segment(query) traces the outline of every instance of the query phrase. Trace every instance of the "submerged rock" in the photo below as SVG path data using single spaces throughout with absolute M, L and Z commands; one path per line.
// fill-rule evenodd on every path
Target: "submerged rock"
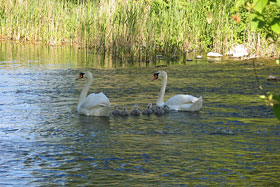
M 269 81 L 280 81 L 280 77 L 278 77 L 273 75 L 269 75 L 267 79 Z

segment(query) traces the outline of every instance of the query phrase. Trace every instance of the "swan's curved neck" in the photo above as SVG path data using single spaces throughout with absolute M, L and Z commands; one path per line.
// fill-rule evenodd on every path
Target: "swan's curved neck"
M 160 93 L 156 103 L 157 106 L 163 106 L 164 104 L 164 98 L 165 92 L 167 81 L 167 75 L 164 71 L 162 74 L 163 74 L 161 87 Z
M 85 98 L 86 98 L 88 92 L 93 80 L 92 76 L 88 76 L 87 79 L 87 81 L 84 86 L 80 94 L 79 101 L 78 107 L 79 105 L 80 107 L 80 105 Z

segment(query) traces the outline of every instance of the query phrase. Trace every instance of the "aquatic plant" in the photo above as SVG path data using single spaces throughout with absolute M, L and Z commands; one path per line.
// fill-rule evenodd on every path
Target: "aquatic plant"
M 235 19 L 241 21 L 243 18 L 239 15 L 241 11 L 246 17 L 247 22 L 250 24 L 250 31 L 253 32 L 252 36 L 256 35 L 255 36 L 254 43 L 251 45 L 255 46 L 255 54 L 262 56 L 279 56 L 279 48 L 280 26 L 280 1 L 272 0 L 253 0 L 253 2 L 248 0 L 237 0 L 235 5 L 232 9 L 232 12 L 236 12 Z M 265 40 L 260 40 L 260 34 Z
M 262 53 L 260 55 L 268 56 L 275 55 L 279 55 L 279 45 L 275 45 L 272 51 L 269 40 L 266 36 L 268 31 L 262 28 L 258 31 L 254 31 L 251 27 L 247 12 L 245 8 L 236 9 L 233 11 L 235 4 L 234 0 L 227 1 L 223 0 L 211 1 L 203 0 L 191 1 L 169 0 L 122 1 L 108 0 L 99 1 L 71 0 L 0 0 L 0 37 L 2 38 L 35 43 L 39 42 L 49 45 L 61 45 L 67 43 L 93 49 L 99 53 L 110 53 L 114 57 L 130 61 L 147 61 L 154 60 L 159 54 L 171 59 L 175 58 L 179 55 L 187 53 L 191 51 L 205 51 L 212 50 L 220 53 L 225 52 L 235 43 L 242 43 L 252 47 L 252 52 L 260 43 Z M 279 37 L 276 37 L 276 43 L 279 42 Z

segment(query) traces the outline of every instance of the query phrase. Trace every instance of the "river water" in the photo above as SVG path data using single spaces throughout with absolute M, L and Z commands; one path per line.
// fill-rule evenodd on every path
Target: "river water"
M 274 117 L 271 107 L 265 105 L 259 97 L 261 95 L 251 61 L 233 61 L 225 60 L 217 61 L 201 60 L 168 62 L 160 60 L 155 63 L 142 63 L 126 64 L 96 55 L 82 49 L 67 47 L 54 47 L 34 46 L 1 42 L 0 47 L 0 165 L 0 186 L 112 186 L 280 186 L 280 123 Z M 160 89 L 160 81 L 152 81 L 153 73 L 161 69 L 168 71 L 168 81 L 165 98 L 178 94 L 190 94 L 196 96 L 203 96 L 204 102 L 201 112 L 171 112 L 163 116 L 117 117 L 88 117 L 77 114 L 76 107 L 84 81 L 76 81 L 79 72 L 87 70 L 93 72 L 94 80 L 89 92 L 104 92 L 109 98 L 112 106 L 117 105 L 130 109 L 137 103 L 142 109 L 149 103 L 155 103 Z M 269 91 L 276 91 L 280 83 L 267 81 L 266 76 L 279 73 L 279 67 L 272 62 L 257 61 L 256 66 L 260 84 Z

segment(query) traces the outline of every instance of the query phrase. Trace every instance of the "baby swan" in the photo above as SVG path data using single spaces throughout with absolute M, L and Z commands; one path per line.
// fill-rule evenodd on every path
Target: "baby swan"
M 113 109 L 112 114 L 114 116 L 119 116 L 120 114 L 119 108 L 116 104 L 114 107 L 114 111 Z
M 155 111 L 153 112 L 158 116 L 162 116 L 165 112 L 163 108 L 161 107 L 156 107 Z
M 151 115 L 153 112 L 152 107 L 153 107 L 152 103 L 150 103 L 146 106 L 148 107 L 142 111 L 142 114 L 145 115 Z
M 126 107 L 123 107 L 123 109 L 120 113 L 120 116 L 128 116 L 129 114 Z
M 169 113 L 169 108 L 166 104 L 165 106 L 164 104 L 163 109 L 165 113 Z
M 140 116 L 141 112 L 139 108 L 138 104 L 135 104 L 134 108 L 130 111 L 130 115 L 133 116 Z

